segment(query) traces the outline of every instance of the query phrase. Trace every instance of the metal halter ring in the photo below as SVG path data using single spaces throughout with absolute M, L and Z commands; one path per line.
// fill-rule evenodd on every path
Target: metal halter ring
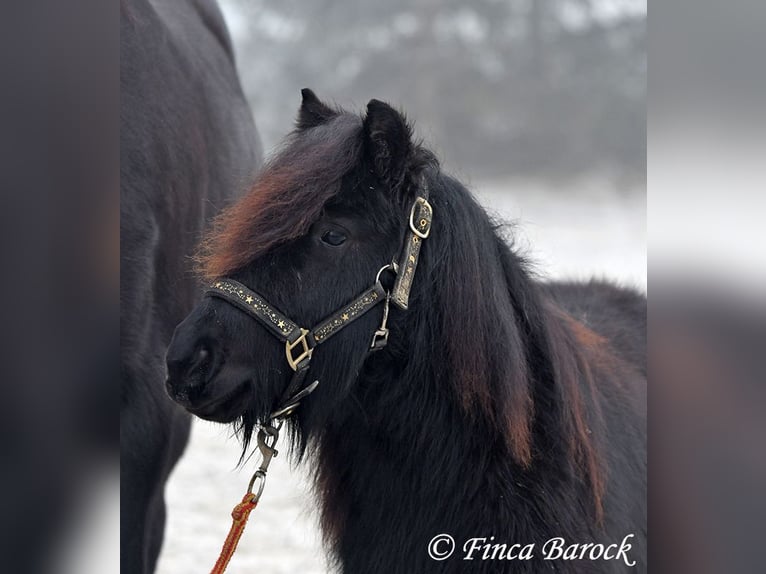
M 392 262 L 381 267 L 376 276 L 375 280 L 376 284 L 380 282 L 380 277 L 384 271 L 389 270 L 396 275 L 399 267 L 397 263 L 392 261 Z

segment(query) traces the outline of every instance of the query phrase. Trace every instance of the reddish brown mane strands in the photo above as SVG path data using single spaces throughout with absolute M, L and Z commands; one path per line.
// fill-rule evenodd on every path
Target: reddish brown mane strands
M 283 147 L 268 163 L 249 192 L 241 199 L 217 218 L 212 231 L 207 235 L 197 258 L 199 271 L 207 280 L 233 273 L 275 247 L 303 235 L 319 216 L 325 204 L 339 191 L 341 178 L 355 166 L 361 154 L 361 119 L 345 113 L 327 123 L 290 136 Z

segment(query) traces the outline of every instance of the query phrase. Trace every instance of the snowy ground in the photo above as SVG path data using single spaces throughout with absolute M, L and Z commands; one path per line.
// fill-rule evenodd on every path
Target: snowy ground
M 472 186 L 482 203 L 501 218 L 518 223 L 516 234 L 520 244 L 537 263 L 538 271 L 551 278 L 584 278 L 598 275 L 646 290 L 646 205 L 643 190 L 616 190 L 603 180 L 591 179 L 567 186 L 566 191 L 551 189 L 534 182 L 514 181 L 482 183 Z M 168 522 L 164 548 L 158 569 L 159 574 L 191 574 L 208 572 L 217 556 L 230 524 L 229 511 L 242 497 L 255 462 L 235 470 L 240 449 L 227 428 L 196 420 L 188 450 L 173 474 L 167 488 Z M 315 522 L 315 508 L 303 469 L 291 469 L 288 460 L 279 457 L 273 461 L 264 495 L 250 522 L 230 567 L 232 573 L 261 571 L 276 574 L 314 574 L 328 572 Z

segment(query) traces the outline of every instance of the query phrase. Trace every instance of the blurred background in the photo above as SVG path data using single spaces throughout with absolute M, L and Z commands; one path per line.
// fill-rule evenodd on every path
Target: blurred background
M 516 244 L 534 261 L 536 271 L 544 278 L 605 278 L 646 290 L 646 2 L 641 0 L 481 0 L 468 3 L 451 0 L 377 1 L 220 0 L 235 46 L 238 69 L 267 153 L 292 129 L 303 87 L 313 88 L 320 98 L 360 112 L 371 97 L 385 100 L 405 111 L 419 135 L 438 155 L 444 168 L 468 185 L 487 209 L 500 219 L 514 224 Z M 230 524 L 230 509 L 242 497 L 253 463 L 235 468 L 241 450 L 229 428 L 196 419 L 188 448 L 167 485 L 168 525 L 158 572 L 165 574 L 200 572 L 214 563 Z M 272 465 L 266 492 L 254 514 L 231 565 L 232 572 L 267 570 L 276 574 L 327 572 L 306 468 L 293 468 L 285 456 Z
M 300 1 L 223 0 L 221 4 L 235 43 L 241 78 L 267 150 L 290 129 L 298 104 L 300 87 L 312 87 L 318 94 L 345 106 L 362 107 L 372 96 L 399 105 L 415 120 L 420 132 L 452 169 L 488 176 L 568 177 L 598 171 L 616 178 L 645 179 L 646 34 L 646 0 L 415 0 Z

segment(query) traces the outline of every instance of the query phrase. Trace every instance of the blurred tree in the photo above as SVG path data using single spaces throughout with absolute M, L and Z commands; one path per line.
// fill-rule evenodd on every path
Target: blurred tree
M 456 0 L 356 0 L 352 2 L 285 0 L 277 3 L 260 0 L 222 0 L 232 27 L 244 84 L 267 145 L 273 145 L 289 128 L 298 104 L 300 87 L 312 87 L 322 97 L 362 106 L 373 97 L 397 103 L 417 120 L 417 129 L 451 166 L 470 173 L 562 176 L 595 170 L 642 177 L 645 172 L 646 42 L 646 0 L 477 0 L 467 3 Z

